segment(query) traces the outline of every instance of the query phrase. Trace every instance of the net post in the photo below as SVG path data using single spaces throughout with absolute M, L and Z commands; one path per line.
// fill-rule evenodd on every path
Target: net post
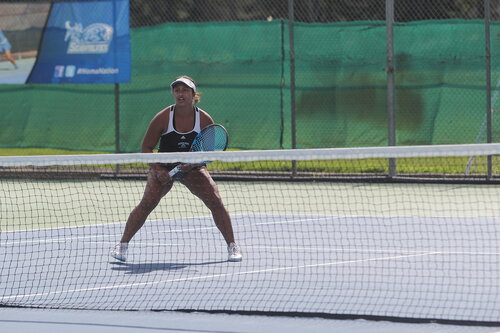
M 395 103 L 395 89 L 394 66 L 393 30 L 394 14 L 394 0 L 386 0 L 386 19 L 387 41 L 387 62 L 386 66 L 387 78 L 387 105 L 388 127 L 388 146 L 396 146 L 396 126 Z M 396 158 L 388 158 L 388 176 L 391 178 L 396 175 Z

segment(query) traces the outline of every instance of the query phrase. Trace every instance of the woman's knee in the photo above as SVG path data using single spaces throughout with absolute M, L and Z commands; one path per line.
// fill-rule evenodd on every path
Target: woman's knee
M 221 197 L 218 193 L 212 193 L 212 194 L 203 198 L 202 199 L 202 200 L 207 207 L 208 208 L 212 211 L 222 210 L 226 210 Z
M 152 195 L 151 191 L 146 191 L 145 195 L 143 197 L 139 203 L 136 207 L 137 212 L 142 215 L 149 215 L 156 207 L 159 203 L 161 199 L 161 195 Z

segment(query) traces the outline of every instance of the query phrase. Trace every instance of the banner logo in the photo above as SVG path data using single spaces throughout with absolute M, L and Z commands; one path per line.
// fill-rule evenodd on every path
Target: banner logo
M 25 76 L 18 81 L 29 83 L 79 84 L 121 83 L 130 82 L 132 62 L 130 48 L 129 0 L 98 0 L 92 1 L 83 0 L 79 1 L 53 1 L 39 41 L 35 46 L 38 50 L 36 59 L 33 59 L 31 68 L 27 68 Z M 0 67 L 0 83 L 3 74 Z
M 65 42 L 69 40 L 69 44 L 67 50 L 67 54 L 104 54 L 108 52 L 110 43 L 111 43 L 113 36 L 113 28 L 107 24 L 101 23 L 95 23 L 90 25 L 84 29 L 81 23 L 76 23 L 71 27 L 70 21 L 66 21 L 65 24 L 66 31 Z

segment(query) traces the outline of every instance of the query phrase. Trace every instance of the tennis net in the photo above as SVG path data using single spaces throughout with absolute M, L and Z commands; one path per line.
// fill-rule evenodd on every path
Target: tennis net
M 0 306 L 74 309 L 203 311 L 425 321 L 437 321 L 473 324 L 500 324 L 500 167 L 500 144 L 257 151 L 154 154 L 132 154 L 0 157 Z M 125 263 L 110 257 L 110 250 L 119 241 L 130 213 L 143 197 L 149 163 L 197 162 L 212 161 L 207 165 L 230 214 L 236 240 L 243 252 L 243 262 L 228 262 L 226 243 L 213 220 L 211 211 L 180 182 L 162 199 L 130 243 Z M 469 156 L 475 156 L 475 164 L 466 172 Z M 389 160 L 395 161 L 396 174 L 390 174 Z

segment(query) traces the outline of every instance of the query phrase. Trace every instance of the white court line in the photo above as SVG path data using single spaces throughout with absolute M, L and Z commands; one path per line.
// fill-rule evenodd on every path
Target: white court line
M 364 248 L 341 248 L 323 247 L 325 246 L 317 247 L 304 247 L 282 246 L 265 246 L 259 245 L 255 246 L 249 245 L 244 248 L 268 249 L 290 251 L 298 250 L 302 251 L 329 252 L 349 252 L 356 253 L 354 252 L 377 253 L 389 253 L 412 254 L 423 254 L 428 253 L 448 255 L 491 255 L 500 256 L 500 252 L 477 252 L 455 251 L 444 251 L 435 249 L 415 250 L 409 250 L 401 248 L 397 249 Z
M 117 235 L 90 235 L 86 236 L 80 236 L 66 237 L 46 238 L 40 239 L 26 240 L 6 242 L 0 243 L 0 247 L 7 245 L 33 244 L 50 243 L 62 243 L 75 240 L 87 239 L 98 238 L 117 237 Z
M 251 227 L 257 225 L 281 224 L 312 221 L 329 220 L 342 220 L 354 218 L 366 218 L 371 219 L 375 218 L 396 219 L 400 218 L 405 219 L 425 218 L 426 219 L 467 219 L 478 218 L 476 217 L 464 216 L 460 217 L 454 216 L 426 216 L 404 215 L 349 215 L 337 216 L 333 215 L 329 216 L 307 214 L 308 218 L 304 217 L 299 219 L 284 220 L 280 221 L 260 222 L 253 224 L 239 224 L 238 227 Z M 53 230 L 60 230 L 98 227 L 102 227 L 118 225 L 125 225 L 125 221 L 120 222 L 115 222 L 95 224 L 86 224 L 71 226 L 30 229 L 9 230 L 0 232 L 3 233 L 12 233 L 33 232 Z M 201 216 L 185 217 L 170 219 L 161 219 L 147 220 L 146 223 L 155 223 L 167 221 L 184 220 L 211 220 L 213 216 L 207 215 Z M 288 214 L 277 214 L 273 213 L 269 214 L 249 214 L 231 214 L 231 217 L 250 218 L 261 217 L 270 218 L 277 217 L 281 219 Z M 497 219 L 497 216 L 488 216 L 480 218 L 489 219 Z M 190 231 L 195 229 L 184 229 Z M 206 227 L 210 229 L 215 227 Z M 174 232 L 176 232 L 183 229 L 179 229 Z M 295 215 L 287 215 L 292 217 Z
M 2 233 L 18 233 L 27 232 L 25 233 L 42 231 L 57 230 L 74 229 L 85 228 L 93 227 L 110 226 L 120 224 L 125 224 L 125 222 L 111 222 L 111 223 L 89 224 L 85 224 L 72 226 L 56 227 L 39 228 L 29 229 L 24 229 L 12 230 L 2 231 Z
M 48 238 L 33 240 L 14 241 L 6 243 L 1 243 L 0 246 L 5 245 L 25 244 L 44 243 L 51 243 L 64 242 L 72 240 L 84 239 L 91 238 L 106 238 L 117 237 L 117 234 L 102 234 L 100 235 L 77 236 L 69 237 L 62 237 Z M 39 231 L 75 229 L 86 228 L 99 227 L 103 227 L 115 225 L 119 224 L 125 226 L 125 222 L 112 222 L 114 223 L 94 224 L 63 227 L 46 228 L 38 229 L 16 230 L 1 232 L 4 233 L 31 233 L 31 232 L 35 233 Z M 188 231 L 192 231 L 210 229 L 214 229 L 217 227 L 202 227 L 204 228 L 177 229 L 165 231 L 161 231 L 164 233 L 169 233 Z M 211 216 L 200 216 L 198 217 L 185 217 L 181 219 L 198 219 L 211 218 Z M 147 220 L 146 223 L 154 223 L 168 221 L 170 220 Z
M 66 242 L 74 240 L 80 240 L 96 238 L 116 238 L 120 235 L 114 234 L 102 234 L 100 235 L 74 236 L 68 237 L 62 237 L 48 238 L 28 240 L 14 241 L 10 242 L 0 243 L 0 247 L 4 245 L 34 244 L 45 243 L 57 243 Z M 213 229 L 217 229 L 214 225 L 213 227 L 201 227 L 197 228 L 177 229 L 169 230 L 165 231 L 161 231 L 158 233 L 178 233 L 190 231 L 206 230 Z
M 267 246 L 253 246 L 255 248 L 263 248 L 278 249 L 319 251 L 336 252 L 356 252 L 379 253 L 422 253 L 428 251 L 432 251 L 435 253 L 458 254 L 481 255 L 500 255 L 498 252 L 478 252 L 444 251 L 425 249 L 426 250 L 384 249 L 364 249 L 356 248 L 352 249 L 340 248 L 310 247 L 285 247 L 281 246 L 277 247 Z M 75 240 L 93 239 L 100 238 L 113 238 L 118 236 L 114 234 L 104 234 L 100 235 L 77 236 L 69 237 L 62 237 L 6 242 L 8 243 L 1 243 L 0 247 L 6 245 L 34 244 L 47 243 L 62 243 Z M 321 215 L 316 217 L 308 217 L 277 221 L 261 222 L 253 224 L 244 224 L 239 227 L 253 227 L 263 225 L 272 225 L 316 221 L 338 219 L 361 218 L 374 218 L 371 216 L 365 216 L 361 215 L 355 216 L 325 216 Z M 207 227 L 185 228 L 160 231 L 157 233 L 178 233 L 217 229 L 216 226 Z M 177 246 L 180 244 L 166 243 L 148 243 L 148 246 Z M 197 217 L 185 217 L 180 219 L 189 219 L 196 220 L 205 218 L 210 220 L 212 216 L 201 216 Z M 53 228 L 56 230 L 78 228 L 82 228 L 82 226 L 72 227 Z M 169 220 L 157 220 L 149 220 L 146 222 L 155 223 L 169 221 Z M 256 214 L 257 216 L 268 217 L 272 216 L 272 214 Z M 234 214 L 233 216 L 243 217 L 248 216 L 248 214 Z M 102 226 L 106 226 L 110 224 L 103 224 L 99 225 L 90 225 L 87 227 Z M 391 218 L 405 218 L 404 216 L 388 217 Z M 252 246 L 245 246 L 248 248 Z
M 118 237 L 114 234 L 111 235 L 107 234 L 101 235 L 78 236 L 68 237 L 64 237 L 48 238 L 32 240 L 14 241 L 0 244 L 1 245 L 29 244 L 42 243 L 51 243 L 64 242 L 74 240 L 92 238 L 99 238 Z M 98 227 L 107 226 L 113 224 L 100 224 L 98 225 L 77 226 L 71 227 L 65 227 L 42 229 L 7 231 L 8 232 L 32 232 L 48 230 L 56 230 L 75 229 L 89 227 Z M 201 227 L 167 230 L 161 231 L 158 233 L 177 233 L 217 229 L 216 225 L 208 227 Z M 250 225 L 241 225 L 244 226 L 250 226 L 272 224 L 282 224 L 309 221 L 317 221 L 317 218 L 311 218 L 309 219 L 300 219 L 294 220 L 276 221 L 265 223 L 258 223 Z M 195 220 L 200 219 L 211 219 L 211 216 L 202 216 L 198 217 L 185 217 L 180 219 L 191 219 Z M 149 220 L 145 223 L 156 223 L 170 220 Z M 236 214 L 232 216 L 247 216 L 247 214 Z M 324 217 L 323 219 L 333 218 L 331 217 Z M 266 214 L 262 214 L 262 216 L 267 216 Z M 114 225 L 119 223 L 113 223 Z
M 2 233 L 30 232 L 44 231 L 49 230 L 55 230 L 76 229 L 81 228 L 98 227 L 118 225 L 125 225 L 125 220 L 120 222 L 101 223 L 97 224 L 85 224 L 72 226 L 56 227 L 41 228 L 29 229 L 24 229 L 14 230 L 2 231 Z M 203 215 L 205 216 L 200 216 L 184 217 L 176 219 L 162 219 L 148 220 L 145 222 L 151 222 L 153 223 L 158 222 L 178 220 L 189 219 L 209 219 L 213 218 L 209 215 Z M 249 214 L 235 214 L 234 216 L 246 216 Z
M 500 252 L 478 252 L 456 251 L 443 251 L 435 249 L 410 250 L 401 248 L 397 249 L 363 248 L 345 248 L 327 247 L 323 246 L 319 247 L 313 246 L 308 247 L 300 246 L 275 246 L 253 245 L 245 245 L 246 249 L 254 248 L 255 249 L 269 249 L 287 251 L 299 251 L 324 252 L 377 253 L 424 254 L 430 251 L 435 254 L 452 255 L 475 255 L 473 256 L 491 255 L 500 256 Z M 7 245 L 32 244 L 47 243 L 62 243 L 77 239 L 95 238 L 114 237 L 117 235 L 97 235 L 93 236 L 88 236 L 65 238 L 30 240 L 18 242 L 13 242 L 1 243 L 0 247 Z M 182 246 L 190 245 L 187 243 L 172 243 L 148 242 L 147 244 L 143 243 L 136 243 L 133 245 L 135 248 L 159 246 L 161 247 Z M 101 242 L 104 244 L 115 244 L 115 242 L 107 241 L 109 242 Z M 178 232 L 179 230 L 171 232 Z M 197 244 L 190 244 L 194 246 Z
M 73 289 L 49 292 L 7 296 L 0 297 L 0 300 L 4 300 L 28 297 L 32 297 L 53 295 L 62 294 L 83 292 L 118 289 L 133 287 L 157 285 L 159 284 L 180 282 L 202 280 L 232 276 L 246 275 L 278 271 L 296 270 L 298 269 L 323 267 L 357 263 L 363 262 L 380 261 L 400 259 L 437 254 L 436 252 L 428 252 L 426 253 L 394 256 L 373 258 L 367 259 L 351 260 L 318 264 L 314 264 L 293 266 L 273 268 L 240 272 L 217 274 L 213 274 L 201 276 L 180 278 L 146 282 L 124 284 L 89 288 Z

